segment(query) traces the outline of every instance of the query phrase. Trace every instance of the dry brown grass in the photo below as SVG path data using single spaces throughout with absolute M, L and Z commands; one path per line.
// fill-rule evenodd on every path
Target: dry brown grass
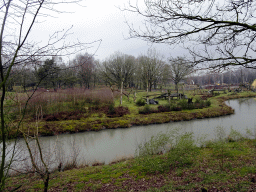
M 106 104 L 113 103 L 113 98 L 111 90 L 107 88 L 94 89 L 74 88 L 70 89 L 59 89 L 55 91 L 51 90 L 39 89 L 33 93 L 34 92 L 22 93 L 15 93 L 8 96 L 7 100 L 13 101 L 11 105 L 12 109 L 11 111 L 17 114 L 21 115 L 26 106 L 26 110 L 26 114 L 31 116 L 47 114 L 53 114 L 61 112 L 72 111 L 81 111 L 85 110 L 87 106 L 92 104 L 97 106 Z M 115 92 L 114 97 L 118 94 Z M 27 107 L 26 104 L 27 100 L 28 100 Z

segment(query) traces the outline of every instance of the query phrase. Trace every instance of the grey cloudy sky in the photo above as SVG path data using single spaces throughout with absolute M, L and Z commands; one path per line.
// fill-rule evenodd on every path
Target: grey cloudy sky
M 161 54 L 167 58 L 171 55 L 173 56 L 178 55 L 182 55 L 179 48 L 175 47 L 174 49 L 168 46 L 162 44 L 160 45 L 153 45 L 139 39 L 124 39 L 129 37 L 129 29 L 125 21 L 125 19 L 137 26 L 142 27 L 141 23 L 143 19 L 137 15 L 127 12 L 120 11 L 119 7 L 123 7 L 128 4 L 128 0 L 87 0 L 82 4 L 86 7 L 74 5 L 67 5 L 60 7 L 63 10 L 72 12 L 73 13 L 56 14 L 54 18 L 46 18 L 42 23 L 35 25 L 33 32 L 34 36 L 38 38 L 46 39 L 55 31 L 66 29 L 73 26 L 71 30 L 72 33 L 67 40 L 69 41 L 78 40 L 82 42 L 91 42 L 102 39 L 101 44 L 95 55 L 95 59 L 103 60 L 112 54 L 118 51 L 127 54 L 137 56 L 141 54 L 146 54 L 148 48 L 153 47 Z M 87 50 L 90 54 L 94 53 L 99 44 L 95 42 L 94 47 Z

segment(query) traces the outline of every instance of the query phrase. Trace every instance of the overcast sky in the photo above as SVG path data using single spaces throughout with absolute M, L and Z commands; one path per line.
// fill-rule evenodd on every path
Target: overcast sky
M 102 41 L 96 53 L 95 52 L 99 44 L 95 43 L 92 49 L 88 49 L 89 54 L 95 53 L 95 59 L 103 60 L 112 54 L 118 51 L 127 54 L 137 56 L 141 54 L 146 54 L 148 48 L 153 47 L 159 52 L 167 58 L 170 56 L 183 55 L 178 47 L 172 48 L 163 44 L 159 45 L 153 45 L 139 39 L 127 39 L 129 36 L 129 29 L 125 21 L 125 19 L 137 26 L 142 27 L 142 18 L 135 14 L 121 11 L 118 7 L 124 7 L 124 5 L 128 5 L 128 0 L 86 0 L 84 3 L 85 7 L 74 5 L 70 5 L 62 6 L 61 9 L 73 13 L 68 13 L 56 15 L 57 18 L 48 18 L 42 23 L 36 25 L 33 31 L 34 36 L 36 37 L 40 36 L 41 38 L 46 39 L 55 31 L 69 28 L 69 27 L 73 26 L 72 33 L 67 40 L 72 42 L 74 40 L 78 39 L 82 42 L 91 42 L 102 39 Z

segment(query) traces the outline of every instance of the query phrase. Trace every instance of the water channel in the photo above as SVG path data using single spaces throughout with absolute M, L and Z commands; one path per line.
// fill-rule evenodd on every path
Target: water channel
M 255 133 L 256 127 L 256 98 L 245 98 L 243 99 L 239 99 L 226 101 L 226 104 L 235 109 L 235 114 L 216 118 L 198 119 L 190 121 L 172 122 L 164 124 L 156 124 L 144 126 L 134 126 L 130 128 L 120 129 L 114 129 L 104 130 L 97 132 L 88 132 L 72 134 L 63 134 L 58 136 L 44 137 L 40 137 L 40 142 L 44 149 L 44 153 L 47 155 L 46 159 L 53 161 L 56 165 L 60 162 L 64 162 L 75 157 L 77 157 L 78 162 L 85 162 L 90 165 L 94 162 L 103 162 L 106 164 L 124 157 L 129 157 L 133 156 L 137 147 L 140 143 L 150 139 L 154 135 L 161 132 L 164 133 L 175 128 L 181 128 L 182 132 L 193 132 L 195 138 L 197 138 L 206 135 L 208 140 L 215 137 L 215 133 L 214 131 L 217 126 L 223 127 L 227 136 L 231 129 L 231 128 L 245 135 L 247 129 L 248 129 Z M 17 151 L 20 151 L 15 159 L 24 158 L 27 154 L 23 139 L 18 141 L 18 146 Z M 28 161 L 25 161 L 28 165 Z

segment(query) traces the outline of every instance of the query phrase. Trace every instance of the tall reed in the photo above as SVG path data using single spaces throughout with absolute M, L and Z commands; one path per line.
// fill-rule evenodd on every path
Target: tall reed
M 112 94 L 110 89 L 104 88 L 92 90 L 81 88 L 71 88 L 67 89 L 58 89 L 57 91 L 40 89 L 35 92 L 32 97 L 29 101 L 26 110 L 26 115 L 32 116 L 36 116 L 36 111 L 41 110 L 43 114 L 55 114 L 61 112 L 74 111 L 78 111 L 85 112 L 88 107 L 92 105 L 104 105 L 108 104 L 113 103 L 113 99 Z M 16 93 L 15 96 L 9 97 L 8 100 L 13 100 L 11 105 L 12 109 L 12 113 L 20 114 L 24 108 L 27 100 L 31 96 L 32 92 L 26 93 Z

